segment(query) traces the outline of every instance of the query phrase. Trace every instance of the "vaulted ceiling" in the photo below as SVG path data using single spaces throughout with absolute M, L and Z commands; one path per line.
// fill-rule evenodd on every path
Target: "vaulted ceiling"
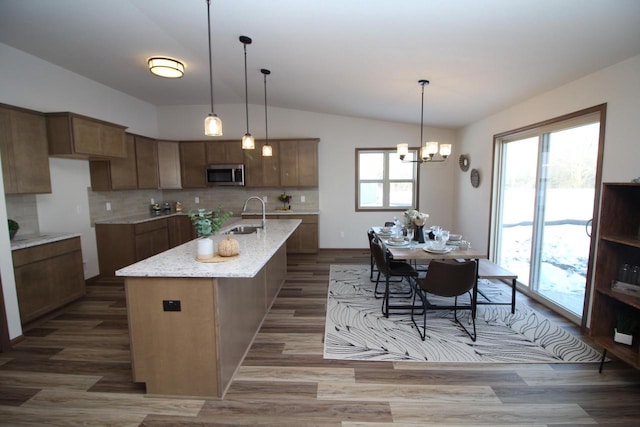
M 253 43 L 247 46 L 250 103 L 261 105 L 264 101 L 263 77 L 259 70 L 267 67 L 272 73 L 268 79 L 269 104 L 277 107 L 418 124 L 420 117 L 420 78 L 432 81 L 425 91 L 425 124 L 456 129 L 509 106 L 640 53 L 640 0 L 239 0 L 211 0 L 215 103 L 244 103 L 244 57 L 239 35 L 251 36 Z M 0 42 L 11 46 L 157 106 L 209 104 L 207 0 L 0 0 Z M 158 55 L 181 59 L 187 67 L 183 78 L 174 80 L 157 78 L 148 71 L 146 59 Z

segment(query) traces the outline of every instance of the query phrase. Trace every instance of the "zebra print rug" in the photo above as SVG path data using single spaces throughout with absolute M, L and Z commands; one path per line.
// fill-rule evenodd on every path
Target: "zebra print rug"
M 374 297 L 374 285 L 369 278 L 369 267 L 364 265 L 331 265 L 324 344 L 324 357 L 328 359 L 385 361 L 411 361 L 485 363 L 586 363 L 600 362 L 601 354 L 531 308 L 523 304 L 517 304 L 515 314 L 511 313 L 510 305 L 478 305 L 476 321 L 477 339 L 474 343 L 454 321 L 453 313 L 448 311 L 430 311 L 427 320 L 426 340 L 422 342 L 408 312 L 404 314 L 392 312 L 387 319 L 381 313 L 381 300 Z M 478 287 L 493 300 L 510 301 L 511 290 L 509 286 L 482 280 Z M 469 310 L 457 313 L 463 324 L 469 324 Z M 444 302 L 430 296 L 430 301 L 435 304 Z M 393 304 L 402 302 L 394 298 Z

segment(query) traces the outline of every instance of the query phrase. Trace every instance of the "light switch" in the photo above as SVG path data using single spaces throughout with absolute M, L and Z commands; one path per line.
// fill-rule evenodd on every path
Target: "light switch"
M 301 203 L 305 203 L 306 199 L 306 198 L 303 194 L 300 199 Z
M 111 204 L 110 202 L 106 202 L 106 209 L 107 211 L 111 211 L 112 207 L 111 208 Z

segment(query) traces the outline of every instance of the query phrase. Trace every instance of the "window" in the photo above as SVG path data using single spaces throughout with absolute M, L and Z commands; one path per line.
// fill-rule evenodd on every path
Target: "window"
M 418 202 L 418 163 L 412 162 L 417 156 L 417 150 L 412 148 L 402 162 L 394 149 L 356 149 L 356 207 L 356 211 L 403 210 L 417 206 Z

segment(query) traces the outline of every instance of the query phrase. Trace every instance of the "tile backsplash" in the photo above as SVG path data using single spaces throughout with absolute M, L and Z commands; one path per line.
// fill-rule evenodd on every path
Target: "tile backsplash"
M 39 233 L 39 227 L 36 196 L 32 194 L 26 195 L 5 195 L 7 212 L 8 218 L 17 221 L 20 227 L 19 232 L 21 234 L 32 234 Z

